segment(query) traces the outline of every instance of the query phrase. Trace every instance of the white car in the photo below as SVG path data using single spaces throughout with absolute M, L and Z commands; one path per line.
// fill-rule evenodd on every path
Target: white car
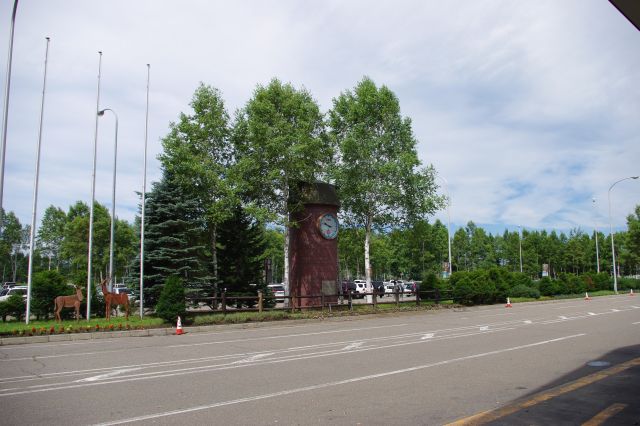
M 355 294 L 359 297 L 363 297 L 366 292 L 366 281 L 364 280 L 354 280 L 355 288 Z
M 27 295 L 27 286 L 15 286 L 10 288 L 5 289 L 0 292 L 0 302 L 3 302 L 7 300 L 14 294 L 21 294 L 25 299 Z
M 276 302 L 284 302 L 285 296 L 285 289 L 283 284 L 270 284 L 267 286 L 273 294 L 275 298 Z

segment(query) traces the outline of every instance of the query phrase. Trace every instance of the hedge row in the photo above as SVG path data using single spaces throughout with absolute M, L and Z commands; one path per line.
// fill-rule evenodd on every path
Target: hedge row
M 580 294 L 591 291 L 608 290 L 613 290 L 613 281 L 607 273 L 578 275 L 570 274 L 560 274 L 557 279 L 546 277 L 534 281 L 526 274 L 510 272 L 500 268 L 484 270 L 454 272 L 449 280 L 441 280 L 432 273 L 424 277 L 422 288 L 428 290 L 437 288 L 441 290 L 451 290 L 455 302 L 466 305 L 489 304 L 505 302 L 508 297 L 517 297 L 538 298 L 542 296 L 550 296 Z M 640 288 L 640 280 L 631 278 L 620 278 L 618 282 L 618 291 L 626 291 Z

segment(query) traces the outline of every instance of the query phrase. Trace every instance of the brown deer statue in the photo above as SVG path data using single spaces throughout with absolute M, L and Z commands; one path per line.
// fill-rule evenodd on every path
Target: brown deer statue
M 60 315 L 61 310 L 64 308 L 74 307 L 75 311 L 76 321 L 78 321 L 80 316 L 79 311 L 81 303 L 84 299 L 80 286 L 76 286 L 76 295 L 61 296 L 57 296 L 54 300 L 55 312 L 56 320 L 60 322 L 62 321 Z
M 106 312 L 105 315 L 107 320 L 110 320 L 111 306 L 113 305 L 117 308 L 118 304 L 124 306 L 126 319 L 128 320 L 129 312 L 129 301 L 128 294 L 118 294 L 110 292 L 108 290 L 106 283 L 109 279 L 108 277 L 101 281 L 101 286 L 105 303 L 105 308 Z

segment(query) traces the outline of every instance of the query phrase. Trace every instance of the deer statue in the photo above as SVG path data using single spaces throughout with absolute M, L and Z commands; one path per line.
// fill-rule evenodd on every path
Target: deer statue
M 119 305 L 124 306 L 126 319 L 128 320 L 129 312 L 129 301 L 128 294 L 119 294 L 113 293 L 108 291 L 106 284 L 110 278 L 108 277 L 101 281 L 102 294 L 103 294 L 106 307 L 106 311 L 105 315 L 107 320 L 110 320 L 111 306 L 115 305 L 116 308 Z
M 84 298 L 80 287 L 76 286 L 76 295 L 61 296 L 57 296 L 54 300 L 55 314 L 57 321 L 61 322 L 60 312 L 64 308 L 74 307 L 75 311 L 76 321 L 78 321 L 80 315 L 79 313 L 80 305 Z

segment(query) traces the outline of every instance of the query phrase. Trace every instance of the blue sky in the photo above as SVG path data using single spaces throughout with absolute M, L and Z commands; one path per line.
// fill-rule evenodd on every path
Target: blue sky
M 46 35 L 51 40 L 44 122 L 38 218 L 49 204 L 66 209 L 77 200 L 90 201 L 98 52 L 103 50 L 101 108 L 112 108 L 120 115 L 116 216 L 133 221 L 142 185 L 146 64 L 151 63 L 148 183 L 160 178 L 157 157 L 161 139 L 181 111 L 186 111 L 194 90 L 201 81 L 222 90 L 230 114 L 245 104 L 257 84 L 266 84 L 273 76 L 309 90 L 326 112 L 339 92 L 352 88 L 365 75 L 393 90 L 399 96 L 403 115 L 411 117 L 421 159 L 446 179 L 452 200 L 451 215 L 454 228 L 471 220 L 495 233 L 521 225 L 529 229 L 608 229 L 607 189 L 617 179 L 640 174 L 640 34 L 608 1 L 596 0 L 538 1 L 337 1 L 170 1 L 20 0 L 16 25 L 6 161 L 4 208 L 15 212 L 24 224 L 30 221 Z M 110 208 L 114 121 L 110 116 L 100 119 L 96 199 Z M 615 227 L 625 227 L 625 218 L 640 201 L 640 180 L 620 182 L 612 192 L 612 221 Z M 0 2 L 0 78 L 5 81 L 10 15 L 13 1 Z M 444 210 L 435 216 L 447 221 Z

